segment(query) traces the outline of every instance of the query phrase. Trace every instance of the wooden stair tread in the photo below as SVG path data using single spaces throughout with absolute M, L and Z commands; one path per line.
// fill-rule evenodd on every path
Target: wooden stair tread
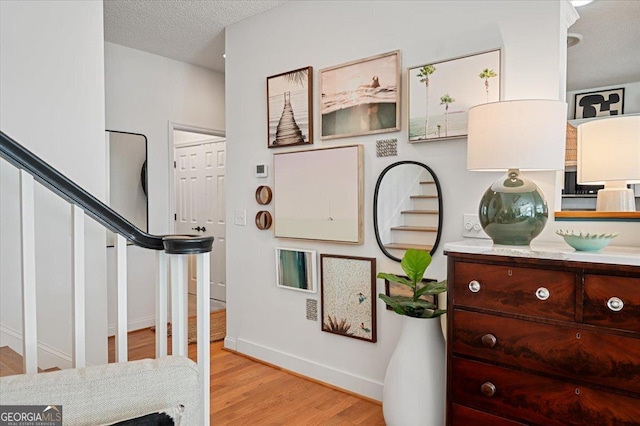
M 0 377 L 20 374 L 24 373 L 23 357 L 8 346 L 0 347 Z M 44 370 L 38 368 L 38 373 L 46 372 L 59 371 L 59 367 L 54 367 Z
M 421 181 L 418 183 L 423 184 L 435 184 L 435 181 Z
M 439 197 L 436 195 L 412 195 L 411 194 L 410 199 L 436 199 Z
M 438 214 L 440 213 L 436 210 L 404 210 L 406 211 L 401 211 L 401 214 Z
M 384 247 L 388 249 L 406 250 L 411 248 L 420 250 L 431 251 L 432 247 L 434 246 L 430 245 L 410 244 L 400 243 L 392 243 L 388 244 L 385 244 Z
M 391 230 L 402 231 L 408 231 L 427 232 L 437 232 L 439 228 L 435 227 L 431 227 L 413 226 L 398 226 L 396 227 L 392 227 Z

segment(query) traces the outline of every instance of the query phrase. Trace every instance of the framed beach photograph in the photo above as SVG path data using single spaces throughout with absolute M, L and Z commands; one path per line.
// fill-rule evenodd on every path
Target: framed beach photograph
M 397 296 L 413 297 L 412 291 L 409 287 L 395 282 L 391 282 L 385 279 L 385 294 L 390 297 Z M 437 297 L 434 295 L 421 295 L 420 299 L 437 305 Z M 438 280 L 427 278 L 423 278 L 422 283 L 436 282 Z M 387 310 L 394 310 L 389 305 L 385 305 Z M 409 277 L 400 275 L 400 277 L 407 278 Z
M 310 66 L 268 77 L 267 78 L 268 145 L 271 148 L 300 145 L 313 143 L 312 74 L 314 69 Z
M 321 89 L 322 139 L 331 139 L 395 131 L 400 130 L 400 50 L 371 57 L 327 68 L 320 70 Z
M 377 342 L 376 327 L 376 296 L 375 292 L 376 272 L 376 258 L 354 257 L 326 254 L 320 254 L 321 270 L 321 304 L 322 330 L 327 332 L 372 342 Z
M 574 101 L 574 115 L 575 119 L 591 118 L 596 117 L 622 115 L 624 112 L 624 88 L 618 88 L 614 89 L 604 90 L 599 91 L 575 94 Z
M 420 142 L 463 137 L 467 135 L 468 110 L 477 104 L 500 101 L 501 77 L 501 53 L 499 49 L 463 57 L 421 65 L 408 69 L 408 87 L 409 101 L 408 136 L 409 142 Z
M 312 250 L 285 248 L 275 248 L 276 264 L 276 282 L 278 287 L 294 290 L 312 293 L 317 293 L 316 278 L 316 251 Z
M 327 241 L 355 244 L 362 244 L 364 232 L 363 221 L 363 145 L 351 145 L 328 148 L 273 154 L 274 182 L 274 217 L 275 237 Z

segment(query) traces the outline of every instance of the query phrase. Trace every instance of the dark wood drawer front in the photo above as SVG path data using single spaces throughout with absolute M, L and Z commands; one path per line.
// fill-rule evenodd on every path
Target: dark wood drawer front
M 582 330 L 576 327 L 562 327 L 465 311 L 455 309 L 454 313 L 453 326 L 453 353 L 460 354 L 531 370 L 539 371 L 625 390 L 640 394 L 640 339 L 606 334 Z
M 484 412 L 455 404 L 452 405 L 452 417 L 448 424 L 452 426 L 521 426 L 525 424 L 498 417 Z
M 547 426 L 554 425 L 637 425 L 640 420 L 640 404 L 637 399 L 576 385 L 569 382 L 560 381 L 454 357 L 452 373 L 453 396 L 456 403 L 493 413 L 499 416 L 521 419 L 527 423 Z
M 634 331 L 640 334 L 640 278 L 619 277 L 587 274 L 584 279 L 585 290 L 584 305 L 584 322 L 605 327 Z
M 534 269 L 456 262 L 455 267 L 454 298 L 454 304 L 505 312 L 571 321 L 575 320 L 575 275 L 571 273 L 552 270 Z M 537 295 L 537 291 L 542 288 L 548 290 L 548 298 L 541 300 Z M 470 285 L 474 280 L 479 284 L 479 289 L 476 293 L 470 289 Z

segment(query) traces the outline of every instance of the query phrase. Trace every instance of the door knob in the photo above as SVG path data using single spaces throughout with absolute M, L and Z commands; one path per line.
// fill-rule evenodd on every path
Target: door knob
M 194 228 L 190 228 L 193 230 L 205 232 L 206 230 L 206 229 L 203 225 L 203 227 L 198 226 Z

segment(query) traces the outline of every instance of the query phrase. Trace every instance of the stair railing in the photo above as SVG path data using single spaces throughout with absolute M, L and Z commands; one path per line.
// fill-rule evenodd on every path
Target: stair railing
M 209 303 L 210 255 L 214 237 L 178 235 L 157 236 L 144 232 L 37 156 L 0 130 L 0 156 L 20 170 L 20 207 L 23 333 L 23 360 L 25 373 L 36 373 L 38 368 L 37 353 L 38 346 L 37 333 L 36 278 L 34 199 L 34 181 L 38 182 L 70 203 L 72 220 L 72 328 L 72 368 L 80 368 L 86 366 L 85 347 L 85 289 L 84 216 L 89 216 L 117 235 L 115 241 L 117 286 L 116 362 L 127 362 L 127 241 L 140 247 L 157 251 L 158 282 L 156 286 L 156 357 L 167 356 L 167 292 L 171 290 L 172 356 L 187 356 L 187 304 L 186 267 L 187 255 L 196 255 L 197 283 L 197 361 L 199 370 L 204 423 L 209 425 L 210 397 L 210 355 L 209 346 L 210 336 Z M 172 275 L 169 279 L 169 264 Z

